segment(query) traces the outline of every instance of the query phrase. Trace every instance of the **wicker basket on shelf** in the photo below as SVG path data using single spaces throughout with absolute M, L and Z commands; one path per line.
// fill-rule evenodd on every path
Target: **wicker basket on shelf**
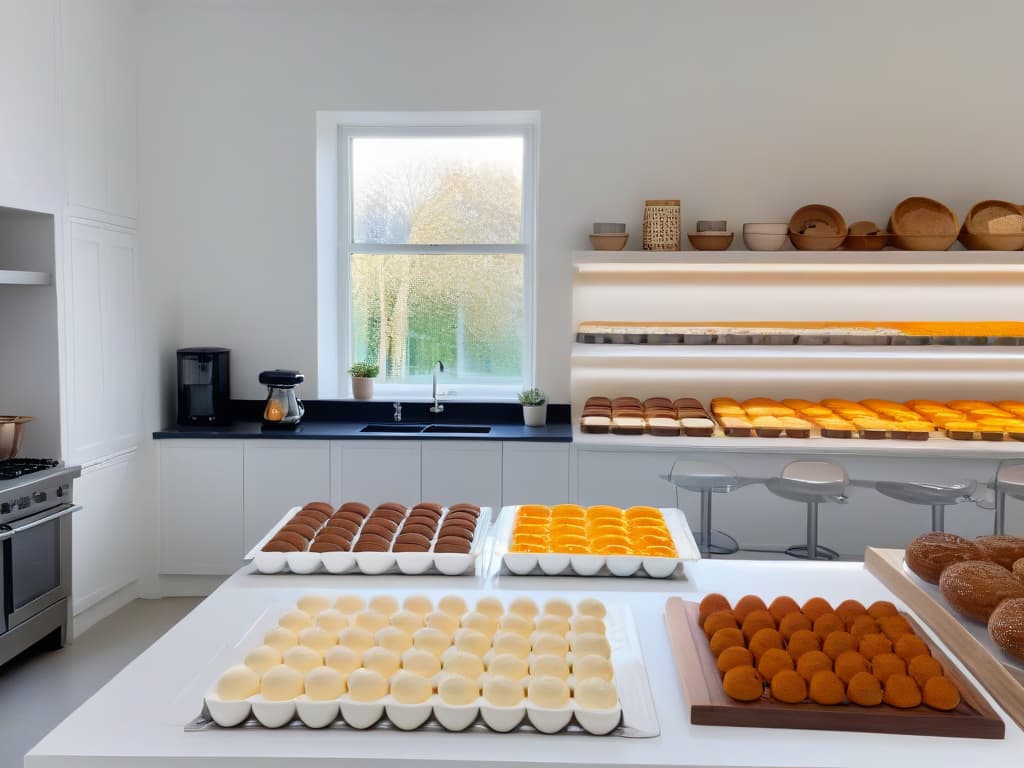
M 643 249 L 653 251 L 679 251 L 681 246 L 681 231 L 680 200 L 645 200 L 643 226 Z

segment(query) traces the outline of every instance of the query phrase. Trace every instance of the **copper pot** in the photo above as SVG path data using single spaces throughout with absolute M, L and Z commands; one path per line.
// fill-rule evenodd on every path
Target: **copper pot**
M 0 416 L 0 461 L 16 457 L 22 448 L 24 437 L 24 425 L 34 417 L 24 416 Z

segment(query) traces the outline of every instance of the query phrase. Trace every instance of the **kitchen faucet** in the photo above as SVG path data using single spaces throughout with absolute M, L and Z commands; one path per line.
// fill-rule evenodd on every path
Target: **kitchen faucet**
M 444 412 L 444 405 L 438 402 L 437 391 L 437 373 L 444 373 L 444 364 L 439 360 L 434 363 L 431 370 L 432 376 L 432 390 L 433 406 L 429 408 L 429 413 L 438 414 Z
M 394 409 L 394 413 L 393 418 L 394 422 L 401 422 L 402 418 L 402 404 L 399 402 L 395 402 L 393 405 Z

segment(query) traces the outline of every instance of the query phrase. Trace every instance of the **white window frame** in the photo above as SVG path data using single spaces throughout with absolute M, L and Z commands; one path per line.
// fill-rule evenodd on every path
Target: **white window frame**
M 353 253 L 477 254 L 512 253 L 523 256 L 523 381 L 505 385 L 475 385 L 446 382 L 444 376 L 439 377 L 438 388 L 446 398 L 464 401 L 515 401 L 519 389 L 534 385 L 536 342 L 535 276 L 537 135 L 540 117 L 536 112 L 320 113 L 318 117 L 317 167 L 318 251 L 318 380 L 320 397 L 348 397 L 352 331 L 351 312 L 350 260 Z M 523 139 L 523 185 L 521 234 L 519 243 L 497 244 L 385 245 L 353 242 L 351 139 L 357 137 L 398 136 L 517 136 Z M 391 384 L 378 379 L 373 399 L 380 400 L 429 401 L 431 392 L 421 384 Z M 333 266 L 327 262 L 326 247 L 334 231 Z M 333 366 L 325 357 L 333 346 L 336 356 Z M 331 309 L 332 297 L 325 289 L 325 283 L 336 285 Z M 335 183 L 332 196 L 329 182 L 332 175 Z M 333 335 L 328 324 L 336 323 Z M 331 199 L 337 200 L 331 212 Z

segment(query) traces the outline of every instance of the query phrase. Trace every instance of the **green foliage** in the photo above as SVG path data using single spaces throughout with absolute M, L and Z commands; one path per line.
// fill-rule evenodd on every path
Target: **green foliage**
M 353 377 L 358 378 L 376 378 L 379 373 L 379 366 L 373 363 L 364 361 L 355 363 L 348 369 L 348 373 Z
M 547 403 L 547 397 L 545 392 L 538 388 L 531 388 L 521 391 L 518 395 L 518 399 L 521 404 L 527 406 L 538 406 Z

